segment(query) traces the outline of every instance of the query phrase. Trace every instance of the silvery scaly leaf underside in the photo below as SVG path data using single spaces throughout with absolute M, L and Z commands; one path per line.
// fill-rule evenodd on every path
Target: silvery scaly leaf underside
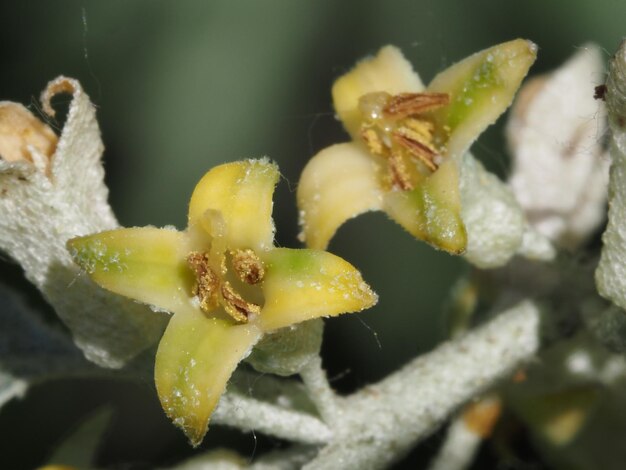
M 44 322 L 40 313 L 9 287 L 0 284 L 0 355 L 0 407 L 12 399 L 23 395 L 30 384 L 51 378 L 67 375 L 76 375 L 86 372 L 95 367 L 88 362 L 66 334 Z

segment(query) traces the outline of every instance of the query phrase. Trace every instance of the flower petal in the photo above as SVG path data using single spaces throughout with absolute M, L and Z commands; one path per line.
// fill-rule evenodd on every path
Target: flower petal
M 447 154 L 456 157 L 460 157 L 484 129 L 493 123 L 510 105 L 515 93 L 536 57 L 537 46 L 530 41 L 518 39 L 479 52 L 450 67 L 436 76 L 428 87 L 427 92 L 448 92 L 451 96 L 451 104 L 433 112 L 437 128 L 450 134 L 441 138 L 447 142 Z
M 265 301 L 259 320 L 262 330 L 267 331 L 295 324 L 307 320 L 324 316 L 334 316 L 343 313 L 360 311 L 375 304 L 378 297 L 363 280 L 359 271 L 346 261 L 339 257 L 324 251 L 301 249 L 276 248 L 264 255 L 266 270 L 263 286 Z
M 199 445 L 207 431 L 209 419 L 232 373 L 238 364 L 249 352 L 261 335 L 260 330 L 251 324 L 235 325 L 229 320 L 217 318 L 208 318 L 197 310 L 173 315 L 160 343 L 156 357 L 155 370 L 155 379 L 157 391 L 163 408 L 176 425 L 181 428 L 194 446 Z
M 263 251 L 273 247 L 274 227 L 271 216 L 273 191 L 279 177 L 278 167 L 267 159 L 260 160 L 247 160 L 220 165 L 207 172 L 197 185 L 191 198 L 188 218 L 189 228 L 202 223 L 202 219 L 207 210 L 220 211 L 224 221 L 228 245 L 231 249 L 246 248 Z
M 144 227 L 142 228 L 123 228 L 72 239 L 66 243 L 74 260 L 99 285 L 111 291 L 169 311 L 176 311 L 188 305 L 193 282 L 193 276 L 186 263 L 185 258 L 188 251 L 185 234 L 174 230 Z
M 300 211 L 301 236 L 310 248 L 325 249 L 335 232 L 345 221 L 362 213 L 372 210 L 382 210 L 382 197 L 380 167 L 375 158 L 360 146 L 354 143 L 344 143 L 331 146 L 321 151 L 310 160 L 303 172 L 298 185 L 297 198 Z
M 380 49 L 376 56 L 367 58 L 358 63 L 351 71 L 338 78 L 333 85 L 332 92 L 334 108 L 346 129 L 355 140 L 359 137 L 361 119 L 358 109 L 359 98 L 367 93 L 376 92 L 387 92 L 391 94 L 397 94 L 407 92 L 422 92 L 424 87 L 418 75 L 399 49 L 393 46 L 386 46 Z
M 401 225 L 414 236 L 429 243 L 435 247 L 456 254 L 461 254 L 466 249 L 467 239 L 466 230 L 461 217 L 461 202 L 460 198 L 458 168 L 454 160 L 448 160 L 434 173 L 412 191 L 391 191 L 385 195 L 385 210 L 391 218 Z

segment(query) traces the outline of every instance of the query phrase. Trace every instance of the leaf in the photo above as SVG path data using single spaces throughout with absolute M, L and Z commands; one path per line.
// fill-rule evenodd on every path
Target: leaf
M 39 382 L 50 378 L 82 373 L 96 369 L 94 365 L 85 360 L 82 354 L 75 346 L 70 337 L 42 321 L 42 315 L 27 303 L 16 293 L 10 287 L 0 284 L 0 353 L 0 408 L 12 399 L 24 395 L 30 383 Z
M 88 468 L 93 468 L 95 461 L 96 453 L 106 431 L 107 427 L 110 422 L 113 411 L 112 406 L 104 406 L 94 411 L 75 427 L 62 441 L 48 460 L 48 465 L 52 465 L 68 466 L 87 469 Z

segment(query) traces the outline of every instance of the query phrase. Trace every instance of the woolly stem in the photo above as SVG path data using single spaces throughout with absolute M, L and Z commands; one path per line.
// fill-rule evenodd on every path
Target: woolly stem
M 462 404 L 478 394 L 509 373 L 521 363 L 529 360 L 539 348 L 539 310 L 531 301 L 525 301 L 505 312 L 484 326 L 456 340 L 445 343 L 432 352 L 416 359 L 381 382 L 341 400 L 338 408 L 339 416 L 333 440 L 304 468 L 308 470 L 334 468 L 341 462 L 349 462 L 352 468 L 364 467 L 371 469 L 386 467 L 409 451 L 414 444 L 430 434 L 453 412 Z
M 301 370 L 300 374 L 307 390 L 309 397 L 315 404 L 323 420 L 327 423 L 331 424 L 335 422 L 338 416 L 337 403 L 338 398 L 330 386 L 325 371 L 323 370 L 320 357 L 315 357 Z
M 212 422 L 236 427 L 244 431 L 254 430 L 294 442 L 313 444 L 323 444 L 328 442 L 332 436 L 330 429 L 323 422 L 311 415 L 297 411 L 287 409 L 268 403 L 263 402 L 236 392 L 229 392 L 223 395 L 212 417 Z

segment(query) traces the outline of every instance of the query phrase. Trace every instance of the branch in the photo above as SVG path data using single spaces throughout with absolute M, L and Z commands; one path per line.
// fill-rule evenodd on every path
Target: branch
M 596 282 L 600 295 L 611 301 L 622 309 L 626 309 L 626 279 L 624 275 L 624 264 L 626 260 L 626 220 L 623 216 L 626 206 L 626 41 L 623 41 L 609 64 L 605 96 L 611 133 L 610 152 L 612 160 L 610 170 L 608 223 L 602 238 L 603 245 L 600 259 L 596 274 Z
M 260 401 L 237 392 L 229 392 L 223 395 L 212 417 L 212 422 L 236 427 L 244 431 L 254 430 L 291 441 L 310 444 L 323 444 L 330 441 L 332 434 L 329 428 L 320 420 L 314 416 Z
M 381 468 L 387 466 L 410 450 L 414 444 L 431 433 L 458 407 L 509 373 L 522 362 L 530 360 L 539 347 L 539 310 L 531 301 L 525 301 L 503 313 L 486 325 L 455 341 L 446 343 L 430 353 L 415 359 L 402 369 L 381 382 L 341 400 L 339 408 L 340 415 L 332 442 L 319 453 L 317 457 L 304 468 L 308 470 L 336 468 L 338 462 L 349 463 L 352 468 Z
M 499 396 L 493 394 L 474 401 L 466 406 L 462 413 L 455 417 L 448 428 L 445 440 L 437 455 L 430 464 L 429 470 L 464 470 L 470 466 L 483 440 L 491 435 L 494 427 L 500 417 L 502 408 L 502 402 Z
M 305 385 L 310 398 L 315 404 L 318 411 L 326 423 L 332 425 L 339 419 L 338 402 L 339 398 L 332 389 L 329 384 L 327 376 L 325 372 L 322 368 L 320 356 L 310 360 L 308 364 L 300 371 L 300 375 Z
M 481 436 L 470 430 L 467 426 L 462 416 L 453 420 L 447 432 L 445 440 L 437 456 L 431 464 L 429 470 L 464 470 L 470 466 L 479 447 L 483 440 Z

